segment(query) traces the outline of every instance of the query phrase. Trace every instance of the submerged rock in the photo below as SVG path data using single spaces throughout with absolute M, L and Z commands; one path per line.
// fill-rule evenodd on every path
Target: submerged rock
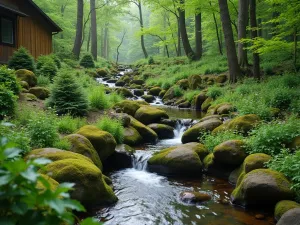
M 185 203 L 192 204 L 205 202 L 211 200 L 212 196 L 205 192 L 182 192 L 180 195 L 180 200 Z
M 292 209 L 283 214 L 283 215 L 279 221 L 278 221 L 277 225 L 299 225 L 300 223 L 299 224 L 300 218 L 300 209 L 298 208 L 294 208 L 296 209 Z
M 155 131 L 158 136 L 159 139 L 169 139 L 174 138 L 174 131 L 173 127 L 163 124 L 151 124 L 147 126 L 151 128 L 151 129 Z

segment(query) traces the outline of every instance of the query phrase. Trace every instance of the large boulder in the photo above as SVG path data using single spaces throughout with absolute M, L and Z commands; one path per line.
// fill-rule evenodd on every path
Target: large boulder
M 276 221 L 280 220 L 280 219 L 284 213 L 285 214 L 288 211 L 292 209 L 296 208 L 300 209 L 300 204 L 294 201 L 287 200 L 283 200 L 279 202 L 278 202 L 275 207 L 274 218 L 275 216 Z
M 227 75 L 223 74 L 219 75 L 218 75 L 215 80 L 217 84 L 218 83 L 221 84 L 226 82 L 228 79 Z
M 175 89 L 174 85 L 173 87 L 169 88 L 165 93 L 163 96 L 163 102 L 166 102 L 171 100 L 175 98 L 176 97 L 174 89 Z
M 49 176 L 44 174 L 39 174 L 40 176 L 48 182 L 50 186 L 50 190 L 55 191 L 59 185 L 59 183 L 55 180 Z M 41 190 L 39 191 L 44 191 L 48 189 L 48 187 L 46 187 L 39 179 L 37 182 L 36 189 Z
M 130 123 L 130 119 L 131 120 L 129 115 L 125 113 L 113 113 L 109 115 L 111 117 L 109 118 L 116 119 L 121 122 L 123 127 L 128 127 Z
M 268 169 L 256 169 L 246 174 L 240 184 L 236 187 L 232 193 L 231 197 L 232 203 L 244 206 L 259 205 L 274 205 L 278 202 L 282 200 L 291 200 L 294 198 L 294 194 L 291 188 L 291 184 L 288 180 L 282 173 Z
M 103 168 L 102 163 L 98 154 L 89 140 L 85 137 L 79 134 L 72 134 L 67 136 L 63 139 L 66 139 L 71 145 L 70 149 L 68 149 L 72 152 L 80 154 L 85 156 L 92 160 L 95 165 L 102 171 Z
M 130 126 L 126 128 L 125 129 L 124 134 L 124 138 L 123 143 L 131 146 L 136 146 L 142 143 L 143 142 L 143 138 L 142 137 L 136 129 Z
M 125 97 L 126 98 L 130 98 L 134 97 L 133 93 L 129 90 L 125 88 L 122 87 L 122 88 L 115 89 L 118 90 L 116 92 L 121 95 Z
M 132 116 L 134 116 L 137 110 L 141 107 L 140 104 L 134 101 L 126 100 L 124 100 L 120 102 L 116 104 L 115 104 L 113 108 L 117 110 L 119 110 L 124 113 L 128 114 Z
M 170 126 L 163 124 L 151 124 L 147 126 L 151 128 L 151 129 L 155 131 L 158 136 L 159 139 L 170 139 L 174 137 L 174 128 Z
M 30 93 L 34 95 L 38 98 L 42 100 L 43 100 L 49 97 L 50 93 L 49 89 L 48 89 L 44 87 L 33 87 L 29 89 L 29 93 Z
M 159 93 L 163 90 L 159 87 L 154 87 L 149 90 L 149 94 L 155 96 L 159 96 Z
M 105 131 L 103 131 L 99 129 L 95 126 L 89 125 L 85 125 L 87 126 L 81 127 L 77 133 L 85 137 L 91 142 L 93 146 L 96 150 L 102 162 L 105 161 L 108 157 L 114 153 L 116 145 L 116 142 L 113 136 L 109 133 Z
M 131 84 L 142 85 L 145 83 L 144 80 L 140 79 L 134 79 L 136 80 L 132 80 L 131 83 Z
M 113 155 L 112 155 L 106 160 L 104 165 L 106 169 L 113 170 L 119 169 L 132 168 L 132 158 L 135 152 L 135 149 L 125 144 L 119 144 L 121 145 L 117 145 L 116 149 Z
M 193 90 L 201 88 L 202 80 L 202 79 L 200 75 L 192 75 L 188 77 L 189 88 Z
M 133 91 L 134 95 L 139 96 L 143 96 L 145 92 L 144 91 L 143 89 L 134 89 Z
M 216 146 L 213 151 L 214 157 L 216 161 L 222 163 L 222 164 L 226 164 L 238 166 L 242 164 L 247 155 L 245 149 L 245 144 L 243 141 L 239 140 L 229 140 L 227 141 L 222 143 Z
M 299 224 L 300 218 L 300 210 L 299 208 L 295 208 L 293 209 L 292 209 L 283 214 L 283 215 L 279 221 L 278 221 L 277 225 L 299 225 L 300 223 Z
M 71 193 L 71 197 L 79 201 L 86 206 L 104 204 L 110 204 L 114 203 L 118 200 L 110 186 L 107 185 L 101 172 L 99 168 L 92 163 L 86 160 L 78 159 L 66 159 L 49 163 L 42 172 L 48 175 L 55 180 L 60 183 L 69 182 L 75 184 L 74 189 Z
M 206 112 L 211 105 L 213 101 L 214 100 L 210 97 L 208 97 L 208 99 L 207 97 L 203 103 L 202 103 L 201 107 L 201 111 Z
M 229 179 L 230 183 L 239 185 L 242 180 L 246 174 L 256 169 L 261 169 L 266 168 L 266 163 L 272 159 L 272 157 L 266 154 L 262 153 L 254 153 L 256 154 L 252 154 L 246 157 L 242 165 L 231 173 Z
M 150 170 L 160 173 L 170 175 L 179 175 L 198 176 L 202 174 L 202 164 L 201 160 L 208 154 L 208 150 L 206 149 L 204 145 L 194 142 L 165 149 L 153 155 L 148 161 L 148 166 Z
M 37 85 L 37 79 L 34 73 L 31 71 L 24 69 L 20 69 L 16 71 L 16 75 L 17 77 L 20 81 L 24 81 L 31 87 L 33 87 Z
M 192 103 L 192 107 L 196 109 L 197 111 L 201 111 L 201 107 L 202 105 L 208 97 L 206 96 L 204 92 L 200 92 L 198 95 L 194 96 Z
M 158 137 L 158 135 L 149 127 L 143 124 L 134 118 L 133 117 L 129 117 L 131 118 L 130 126 L 131 126 L 137 130 L 138 132 L 142 137 L 145 142 L 154 143 L 157 141 Z
M 200 136 L 206 132 L 214 130 L 214 129 L 222 124 L 222 121 L 216 118 L 214 118 L 198 123 L 190 128 L 186 131 L 184 133 L 182 137 L 182 143 L 195 142 L 197 142 L 198 141 Z
M 165 118 L 169 118 L 169 117 L 165 111 L 154 107 L 148 106 L 141 106 L 136 112 L 134 117 L 139 121 L 144 124 L 147 125 L 152 123 L 156 123 L 160 121 L 161 119 Z
M 175 84 L 178 85 L 181 89 L 186 90 L 189 88 L 189 84 L 188 79 L 183 79 L 181 80 L 180 80 Z
M 155 101 L 155 97 L 152 95 L 143 95 L 142 97 L 147 103 L 151 103 Z

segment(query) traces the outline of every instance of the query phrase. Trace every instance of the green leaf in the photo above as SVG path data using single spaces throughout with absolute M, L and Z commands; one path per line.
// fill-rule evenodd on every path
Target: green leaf
M 28 180 L 33 181 L 31 182 L 36 182 L 37 178 L 38 178 L 39 174 L 36 172 L 34 167 L 30 166 L 27 170 L 21 173 L 21 176 Z
M 7 217 L 3 217 L 1 218 L 0 219 L 0 225 L 14 225 L 17 223 L 11 218 Z
M 100 225 L 102 224 L 95 219 L 93 218 L 88 218 L 84 220 L 79 224 L 82 225 Z
M 51 160 L 44 158 L 40 158 L 33 160 L 33 163 L 37 165 L 46 165 L 52 162 Z
M 5 148 L 4 154 L 7 158 L 8 159 L 14 158 L 18 156 L 19 156 L 19 155 L 21 152 L 21 150 L 17 148 L 7 148 L 6 150 Z

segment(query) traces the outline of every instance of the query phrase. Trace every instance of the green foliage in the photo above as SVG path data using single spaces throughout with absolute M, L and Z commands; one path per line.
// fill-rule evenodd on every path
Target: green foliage
M 249 139 L 247 141 L 248 149 L 249 153 L 265 153 L 271 155 L 276 155 L 280 153 L 281 149 L 285 147 L 291 142 L 293 138 L 300 135 L 300 129 L 299 131 L 300 121 L 294 116 L 292 116 L 285 121 L 275 121 L 261 124 L 261 125 L 252 131 L 251 131 Z
M 0 84 L 4 85 L 7 89 L 12 91 L 15 94 L 19 94 L 21 88 L 19 82 L 18 82 L 14 71 L 12 70 L 7 69 L 7 67 L 5 66 L 0 66 Z
M 73 225 L 76 217 L 73 213 L 73 211 L 85 211 L 84 207 L 77 201 L 70 199 L 69 191 L 73 188 L 73 184 L 67 183 L 59 184 L 56 188 L 52 186 L 50 182 L 46 177 L 42 176 L 38 173 L 38 170 L 44 168 L 42 167 L 51 161 L 41 158 L 26 162 L 19 155 L 21 151 L 5 138 L 1 137 L 0 142 L 0 169 L 1 173 L 0 192 L 0 224 L 12 225 L 16 225 L 20 224 L 24 225 L 41 224 L 39 225 L 60 224 Z M 88 219 L 80 223 L 84 225 L 96 225 L 97 223 L 91 219 Z
M 71 144 L 68 140 L 62 139 L 58 140 L 53 144 L 53 147 L 59 149 L 69 151 L 71 148 Z
M 89 92 L 89 97 L 90 107 L 96 109 L 100 109 L 100 110 L 109 108 L 115 104 L 123 100 L 123 97 L 115 92 L 109 93 L 111 94 L 106 94 L 105 87 L 101 85 L 100 86 L 96 86 L 92 88 Z
M 112 119 L 106 116 L 104 117 L 103 117 L 97 121 L 96 126 L 100 129 L 104 131 L 106 131 L 113 135 L 115 139 L 118 144 L 122 144 L 123 143 L 124 135 L 124 129 L 121 122 L 120 121 L 116 119 Z
M 4 85 L 0 84 L 0 120 L 3 119 L 4 116 L 12 116 L 14 113 L 15 108 L 16 104 L 16 100 L 17 98 L 11 90 L 7 89 Z
M 219 132 L 215 134 L 206 133 L 200 137 L 200 143 L 204 144 L 208 149 L 208 150 L 212 152 L 215 147 L 220 144 L 226 141 L 231 140 L 243 140 L 245 139 L 241 134 L 235 133 L 231 131 L 226 131 L 222 132 Z
M 50 85 L 50 81 L 49 77 L 41 75 L 37 77 L 37 85 L 41 87 L 46 87 Z
M 58 70 L 54 61 L 53 60 L 49 60 L 45 62 L 39 71 L 39 74 L 43 76 L 49 77 L 50 81 L 53 81 L 53 79 L 56 75 L 58 71 Z
M 180 97 L 184 95 L 184 90 L 179 87 L 181 86 L 175 85 L 173 87 L 174 92 L 174 96 L 176 97 Z
M 56 54 L 51 54 L 50 56 L 53 60 L 55 63 L 57 68 L 60 69 L 62 65 L 61 66 L 61 62 L 59 58 Z
M 87 54 L 83 56 L 80 62 L 80 66 L 81 66 L 85 68 L 95 68 L 95 64 L 92 56 L 93 55 Z
M 148 64 L 150 65 L 154 64 L 154 60 L 152 56 L 150 56 L 148 60 Z
M 35 67 L 33 58 L 28 51 L 28 50 L 23 47 L 22 47 L 15 51 L 14 53 L 10 59 L 8 63 L 8 67 L 12 69 L 18 70 L 21 69 L 26 69 L 31 71 L 35 71 Z
M 75 131 L 79 129 L 81 127 L 87 124 L 87 123 L 86 119 L 83 118 L 73 117 L 70 115 L 65 115 L 67 116 L 62 116 L 58 118 L 58 123 L 57 121 L 58 129 L 59 133 L 64 134 L 70 134 L 75 133 Z
M 215 100 L 216 99 L 222 95 L 223 93 L 223 89 L 225 88 L 214 86 L 213 87 L 209 87 L 207 93 L 205 94 L 209 97 L 210 97 Z
M 48 100 L 47 105 L 55 108 L 56 112 L 61 115 L 62 114 L 69 114 L 75 116 L 84 116 L 87 112 L 88 106 L 88 102 L 86 96 L 81 87 L 76 81 L 74 76 L 70 73 L 66 71 L 61 71 L 59 75 L 57 76 L 51 89 L 50 96 Z
M 295 192 L 297 195 L 298 202 L 300 199 L 300 152 L 299 150 L 292 154 L 286 149 L 282 149 L 280 154 L 277 155 L 273 157 L 273 159 L 269 162 L 268 163 L 268 167 L 274 170 L 281 172 L 293 182 L 292 188 Z
M 199 90 L 188 90 L 190 91 L 186 91 L 184 94 L 184 97 L 187 101 L 192 102 L 192 101 L 196 95 L 198 95 L 200 93 Z
M 31 146 L 34 148 L 38 148 L 53 147 L 54 144 L 58 139 L 57 125 L 56 125 L 54 116 L 50 114 L 37 114 L 29 120 L 27 127 L 31 142 Z

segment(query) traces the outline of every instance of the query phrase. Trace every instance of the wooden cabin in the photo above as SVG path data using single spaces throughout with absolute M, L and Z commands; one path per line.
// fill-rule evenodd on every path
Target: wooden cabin
M 52 53 L 52 36 L 62 31 L 62 29 L 54 22 L 31 0 L 0 0 L 0 63 L 4 64 L 7 63 L 15 50 L 22 46 L 29 50 L 32 55 L 36 58 L 41 55 L 46 55 Z

